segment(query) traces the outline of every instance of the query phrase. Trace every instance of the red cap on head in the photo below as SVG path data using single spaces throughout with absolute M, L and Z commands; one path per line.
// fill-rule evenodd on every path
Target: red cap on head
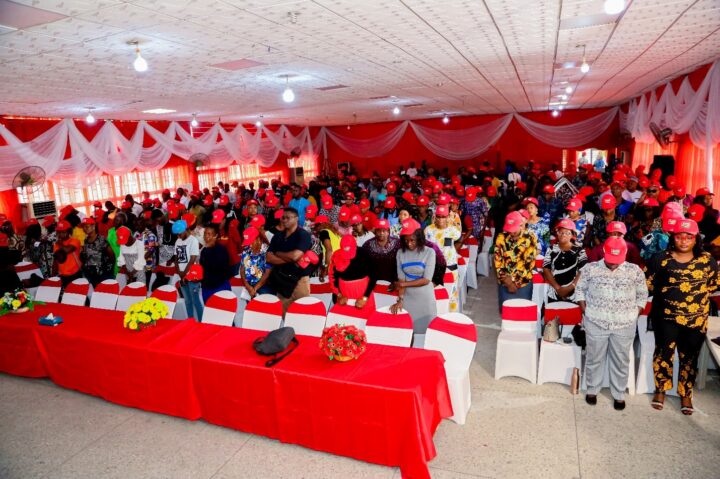
M 187 214 L 182 215 L 181 219 L 185 221 L 188 228 L 192 226 L 195 222 L 196 221 L 196 217 L 195 215 L 190 213 L 185 213 Z
M 429 198 L 427 197 L 428 196 L 422 195 L 417 198 L 417 205 L 420 206 L 427 206 L 429 203 Z
M 686 195 L 686 188 L 683 186 L 676 186 L 673 190 L 673 195 L 679 198 L 684 198 Z
M 355 194 L 353 192 L 349 191 L 346 193 L 345 194 L 345 199 L 349 199 L 354 200 L 355 198 Z
M 388 220 L 386 219 L 377 219 L 374 226 L 374 229 L 385 229 L 389 230 L 390 229 L 390 225 Z
M 339 212 L 338 219 L 340 221 L 346 222 L 350 220 L 351 215 L 351 211 L 348 207 L 344 206 L 342 207 L 341 207 Z
M 399 235 L 408 235 L 412 234 L 416 231 L 421 227 L 420 223 L 415 220 L 411 218 L 408 218 L 401 223 L 402 227 Z
M 522 203 L 524 205 L 530 204 L 531 203 L 535 205 L 536 207 L 539 206 L 539 203 L 537 199 L 533 197 L 528 197 L 524 199 Z
M 126 245 L 132 233 L 131 233 L 130 229 L 124 226 L 122 226 L 116 230 L 117 243 L 120 245 Z
M 555 192 L 555 189 L 553 185 L 552 184 L 548 184 L 543 187 L 543 193 L 552 194 L 556 193 Z
M 467 202 L 471 202 L 475 201 L 477 197 L 477 193 L 475 189 L 474 188 L 470 188 L 466 190 L 465 199 Z
M 561 228 L 570 230 L 574 232 L 578 232 L 576 227 L 575 222 L 568 218 L 564 218 L 557 222 L 555 229 L 557 229 L 556 230 Z
M 212 216 L 211 222 L 215 224 L 220 224 L 225 217 L 225 212 L 222 210 L 217 209 L 213 211 Z
M 648 178 L 643 176 L 639 181 L 638 184 L 643 189 L 648 187 L 649 185 L 650 187 L 650 181 Z
M 694 220 L 690 219 L 682 219 L 676 225 L 674 233 L 678 234 L 679 233 L 684 233 L 692 235 L 696 235 L 700 232 L 697 224 Z
M 698 221 L 702 220 L 704 216 L 705 212 L 705 207 L 702 205 L 697 203 L 692 205 L 688 208 L 687 213 L 688 218 Z
M 389 194 L 392 194 L 396 192 L 397 190 L 397 186 L 395 183 L 391 182 L 386 185 L 386 189 Z
M 212 205 L 213 201 L 212 196 L 208 195 L 206 195 L 203 200 L 203 204 L 204 206 L 208 206 Z
M 567 211 L 581 211 L 582 209 L 582 202 L 579 198 L 575 197 L 577 198 L 572 198 L 568 203 L 566 207 Z
M 612 210 L 616 208 L 617 204 L 616 205 L 616 200 L 613 195 L 609 194 L 606 194 L 601 200 L 601 209 L 606 210 Z
M 321 202 L 322 208 L 328 210 L 332 209 L 333 205 L 333 201 L 331 196 L 327 195 L 322 197 Z
M 81 222 L 82 225 L 95 225 L 96 223 L 95 219 L 92 217 L 85 217 L 87 218 L 83 218 Z
M 265 196 L 265 202 L 266 206 L 270 207 L 274 207 L 278 205 L 279 203 L 279 199 L 273 194 L 269 192 Z
M 435 216 L 440 217 L 447 217 L 449 214 L 449 207 L 446 205 L 439 205 L 436 210 L 435 215 Z
M 306 207 L 305 216 L 306 219 L 313 220 L 317 215 L 318 211 L 318 207 L 313 204 L 311 204 Z
M 658 207 L 660 206 L 658 201 L 654 198 L 647 198 L 642 201 L 641 206 L 646 207 Z
M 715 195 L 706 187 L 702 187 L 704 188 L 699 188 L 696 192 L 695 196 L 700 196 L 711 195 Z
M 662 219 L 662 230 L 666 232 L 671 233 L 675 232 L 678 223 L 684 219 L 682 216 L 676 216 L 672 214 L 664 215 Z
M 359 207 L 362 209 L 368 208 L 370 207 L 370 203 L 369 199 L 365 198 L 361 198 L 359 202 Z
M 65 231 L 69 231 L 72 227 L 70 223 L 64 220 L 60 220 L 57 225 L 56 230 L 56 231 L 60 232 Z
M 331 222 L 329 217 L 326 215 L 318 215 L 315 219 L 315 224 L 324 224 L 329 223 Z
M 362 217 L 358 214 L 355 214 L 351 216 L 350 221 L 351 225 L 361 224 L 363 221 Z
M 437 204 L 440 205 L 446 205 L 450 203 L 450 195 L 444 193 L 439 195 L 438 196 Z
M 143 213 L 143 217 L 146 219 L 151 219 L 152 213 L 153 212 L 149 210 L 145 210 Z
M 260 233 L 258 229 L 253 226 L 250 226 L 243 231 L 243 237 L 242 246 L 248 246 L 252 244 L 258 237 Z
M 627 234 L 627 230 L 626 226 L 623 222 L 619 221 L 612 221 L 607 225 L 606 229 L 606 233 L 620 233 L 623 235 Z
M 622 264 L 625 260 L 627 252 L 627 245 L 624 239 L 617 237 L 610 237 L 605 242 L 603 246 L 604 258 L 605 262 L 609 264 Z
M 229 204 L 229 196 L 227 195 L 222 195 L 219 200 L 219 205 L 222 206 Z
M 274 218 L 278 220 L 280 220 L 282 217 L 284 213 L 284 209 L 281 208 L 281 209 L 276 210 L 274 213 Z
M 53 216 L 47 216 L 43 218 L 42 222 L 42 226 L 46 227 L 46 228 L 55 223 L 55 217 Z
M 357 249 L 357 242 L 352 235 L 344 235 L 340 241 L 340 254 L 344 259 L 349 260 L 353 259 L 356 255 Z
M 487 196 L 491 198 L 496 197 L 497 195 L 497 188 L 494 186 L 488 186 L 487 191 Z
M 396 202 L 395 197 L 391 196 L 389 197 L 387 197 L 384 203 L 384 207 L 387 209 L 391 209 L 395 208 L 396 204 Z
M 517 211 L 513 211 L 505 217 L 505 223 L 503 226 L 503 230 L 507 233 L 516 233 L 521 230 L 525 222 L 525 218 Z
M 93 203 L 93 207 L 98 208 L 102 208 L 102 203 L 100 201 L 96 201 Z

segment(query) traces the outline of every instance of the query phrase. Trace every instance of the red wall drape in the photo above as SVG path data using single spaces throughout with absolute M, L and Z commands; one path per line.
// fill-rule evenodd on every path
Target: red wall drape
M 368 159 L 355 157 L 337 146 L 332 140 L 328 140 L 328 156 L 332 169 L 338 163 L 350 161 L 361 174 L 369 174 L 376 170 L 382 175 L 394 170 L 400 165 L 407 167 L 410 161 L 414 161 L 418 167 L 423 159 L 427 160 L 428 165 L 436 168 L 448 167 L 452 173 L 460 166 L 475 166 L 486 160 L 499 169 L 507 159 L 516 161 L 520 165 L 525 165 L 532 159 L 543 168 L 549 168 L 554 161 L 561 165 L 563 149 L 544 144 L 530 135 L 517 121 L 513 120 L 504 134 L 496 144 L 477 158 L 463 161 L 452 161 L 441 158 L 435 155 L 422 145 L 410 128 L 396 147 L 384 156 Z M 529 119 L 549 125 L 564 125 L 584 120 L 603 112 L 608 109 L 588 109 L 584 110 L 564 110 L 558 118 L 552 117 L 548 111 L 521 114 Z M 499 118 L 504 115 L 478 115 L 462 117 L 452 117 L 449 124 L 444 125 L 440 118 L 416 121 L 416 123 L 432 128 L 453 130 L 477 126 Z M 400 123 L 398 122 L 354 125 L 348 130 L 346 126 L 331 127 L 337 134 L 355 138 L 370 138 L 388 131 Z M 568 159 L 574 159 L 576 151 L 582 150 L 592 147 L 600 149 L 612 149 L 620 144 L 619 123 L 617 117 L 608 129 L 590 144 L 568 150 Z

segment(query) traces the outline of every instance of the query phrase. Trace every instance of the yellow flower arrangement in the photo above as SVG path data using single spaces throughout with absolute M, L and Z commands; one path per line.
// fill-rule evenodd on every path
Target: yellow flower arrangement
M 168 313 L 168 307 L 161 301 L 155 298 L 148 298 L 130 306 L 124 317 L 124 327 L 134 331 L 141 330 L 154 325 L 158 319 L 164 318 Z

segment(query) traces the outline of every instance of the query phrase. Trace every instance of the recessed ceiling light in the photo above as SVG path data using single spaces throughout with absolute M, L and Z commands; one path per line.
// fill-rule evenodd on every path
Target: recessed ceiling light
M 621 13 L 625 8 L 625 0 L 605 0 L 604 5 L 604 9 L 606 14 L 611 15 Z
M 565 89 L 565 91 L 567 94 L 571 94 L 573 90 L 574 89 L 570 86 L 568 86 Z
M 155 108 L 156 109 L 151 109 L 142 111 L 142 113 L 155 114 L 160 114 L 173 113 L 177 111 L 173 109 Z
M 85 119 L 86 123 L 89 124 L 93 124 L 97 121 L 96 120 L 92 113 L 93 107 L 87 107 L 88 113 Z
M 448 124 L 450 120 L 448 115 L 446 113 L 443 117 L 442 121 L 444 124 Z
M 400 113 L 400 108 L 397 106 L 395 106 L 392 111 L 394 115 L 399 115 Z
M 195 113 L 192 114 L 192 119 L 190 123 L 192 127 L 197 127 L 199 123 L 198 121 Z

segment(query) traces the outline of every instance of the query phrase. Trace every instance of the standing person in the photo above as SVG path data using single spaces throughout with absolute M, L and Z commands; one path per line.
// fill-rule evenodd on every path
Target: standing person
M 550 240 L 550 235 L 549 224 L 545 222 L 545 220 L 538 215 L 538 200 L 532 196 L 524 199 L 522 204 L 524 205 L 530 216 L 527 220 L 527 227 L 528 231 L 534 234 L 536 238 L 538 247 L 538 252 L 540 255 L 545 256 L 549 246 Z
M 304 268 L 297 264 L 312 245 L 311 235 L 298 225 L 298 211 L 289 207 L 284 209 L 281 221 L 284 229 L 281 233 L 274 235 L 270 243 L 267 254 L 267 262 L 273 265 L 270 278 L 270 285 L 277 293 L 283 305 L 283 316 L 292 301 L 310 295 L 309 276 L 311 272 L 309 267 Z
M 430 321 L 437 315 L 437 309 L 432 279 L 435 268 L 435 251 L 426 245 L 426 241 L 420 225 L 416 220 L 409 218 L 404 221 L 401 233 L 401 249 L 397 252 L 396 265 L 398 281 L 394 284 L 398 294 L 398 301 L 389 309 L 394 315 L 402 309 L 406 310 L 412 318 L 414 334 L 425 334 Z
M 135 238 L 143 244 L 145 261 L 144 271 L 145 275 L 144 279 L 145 283 L 149 288 L 150 285 L 150 280 L 152 276 L 153 270 L 157 264 L 158 252 L 158 242 L 156 234 L 152 229 L 153 222 L 152 221 L 150 212 L 146 212 L 143 216 L 138 219 L 140 226 L 139 231 L 135 234 Z
M 63 289 L 74 280 L 82 277 L 80 254 L 81 246 L 79 240 L 70 236 L 72 228 L 71 224 L 64 220 L 58 222 L 56 229 L 57 240 L 53 247 L 54 262 L 52 267 L 53 275 L 59 275 Z
M 243 285 L 251 299 L 258 294 L 272 293 L 272 290 L 266 284 L 268 280 L 270 272 L 270 268 L 266 260 L 266 254 L 268 247 L 262 240 L 259 230 L 251 225 L 243 233 L 243 241 L 242 245 L 240 275 Z
M 439 205 L 436 210 L 434 223 L 425 228 L 424 233 L 426 241 L 436 243 L 442 252 L 446 262 L 446 268 L 452 272 L 454 281 L 450 291 L 450 301 L 449 312 L 455 312 L 459 310 L 458 271 L 458 254 L 454 244 L 461 239 L 461 232 L 455 225 L 450 225 L 448 221 L 449 209 L 447 205 Z
M 89 217 L 82 220 L 81 224 L 86 235 L 85 241 L 82 248 L 81 257 L 83 263 L 82 272 L 85 277 L 94 288 L 104 280 L 113 278 L 113 272 L 115 261 L 115 256 L 109 244 L 106 239 L 98 234 L 95 220 Z
M 211 224 L 216 224 L 220 233 L 218 243 L 225 247 L 228 253 L 228 257 L 232 275 L 238 274 L 240 267 L 240 258 L 239 253 L 241 249 L 242 239 L 237 227 L 240 223 L 235 219 L 228 219 L 223 210 L 218 209 L 213 212 Z
M 221 244 L 218 241 L 220 233 L 220 229 L 217 224 L 211 223 L 204 228 L 204 239 L 205 245 L 200 252 L 199 262 L 203 269 L 203 278 L 201 282 L 202 288 L 202 296 L 204 304 L 214 294 L 219 291 L 231 291 L 231 286 L 229 281 L 232 275 L 229 255 L 227 249 Z
M 495 242 L 494 265 L 497 273 L 499 308 L 505 300 L 516 298 L 531 300 L 532 296 L 532 277 L 537 251 L 537 243 L 534 235 L 523 230 L 524 219 L 519 212 L 512 212 L 507 215 L 502 232 L 498 234 Z
M 117 241 L 120 246 L 120 252 L 117 260 L 117 264 L 119 268 L 125 267 L 127 280 L 128 284 L 136 281 L 145 280 L 144 273 L 146 264 L 145 253 L 145 247 L 143 241 L 135 238 L 129 228 L 123 226 L 116 231 Z
M 548 294 L 548 302 L 564 301 L 575 302 L 575 290 L 579 277 L 579 271 L 587 262 L 587 256 L 584 248 L 575 242 L 576 229 L 575 223 L 566 218 L 559 221 L 556 227 L 557 242 L 545 256 L 543 264 L 543 274 L 550 287 Z
M 351 235 L 346 235 L 341 238 L 340 248 L 333 253 L 329 273 L 330 281 L 335 298 L 335 303 L 339 305 L 346 305 L 349 300 L 354 300 L 356 309 L 366 308 L 371 311 L 375 311 L 375 305 L 372 294 L 375 285 L 371 273 L 372 265 L 366 251 L 358 247 L 355 238 Z
M 648 291 L 643 272 L 638 266 L 625 261 L 627 250 L 626 242 L 622 238 L 611 237 L 604 243 L 604 259 L 584 266 L 580 272 L 580 278 L 576 287 L 576 299 L 584 315 L 583 325 L 586 332 L 587 350 L 585 371 L 587 386 L 586 402 L 591 405 L 597 404 L 597 394 L 602 385 L 604 368 L 607 360 L 609 373 L 611 393 L 614 399 L 614 409 L 621 410 L 625 409 L 624 393 L 628 379 L 630 354 L 635 334 L 638 316 L 644 308 L 648 297 Z
M 689 218 L 678 222 L 670 240 L 668 250 L 657 255 L 648 264 L 648 288 L 654 294 L 650 316 L 655 337 L 655 347 L 653 363 L 656 390 L 652 402 L 652 407 L 659 410 L 663 408 L 666 391 L 673 387 L 673 362 L 676 347 L 679 358 L 679 370 L 677 390 L 681 400 L 681 412 L 687 416 L 693 413 L 692 397 L 697 371 L 697 360 L 705 337 L 710 307 L 710 296 L 718 287 L 718 266 L 709 253 L 703 251 L 697 223 Z
M 191 267 L 197 262 L 199 255 L 199 243 L 197 239 L 189 233 L 185 220 L 177 220 L 172 227 L 172 233 L 178 236 L 175 245 L 175 254 L 167 264 L 175 263 L 176 268 L 176 272 L 179 276 L 180 287 L 185 300 L 188 317 L 195 317 L 198 322 L 202 322 L 202 315 L 204 307 L 200 300 L 200 282 L 188 281 L 185 277 Z
M 358 214 L 351 216 L 351 223 L 353 230 L 353 236 L 355 237 L 358 247 L 362 247 L 366 242 L 374 237 L 373 232 L 366 229 L 364 225 L 363 218 Z
M 309 200 L 302 195 L 303 191 L 301 186 L 297 184 L 292 184 L 291 189 L 292 198 L 287 205 L 291 207 L 298 211 L 299 224 L 302 228 L 305 223 L 305 219 L 306 209 L 310 204 Z
M 396 254 L 400 248 L 400 242 L 399 238 L 390 236 L 390 225 L 388 221 L 384 219 L 379 219 L 375 221 L 374 232 L 374 237 L 363 244 L 362 248 L 368 252 L 373 266 L 371 273 L 373 281 L 383 280 L 394 284 L 397 280 Z

